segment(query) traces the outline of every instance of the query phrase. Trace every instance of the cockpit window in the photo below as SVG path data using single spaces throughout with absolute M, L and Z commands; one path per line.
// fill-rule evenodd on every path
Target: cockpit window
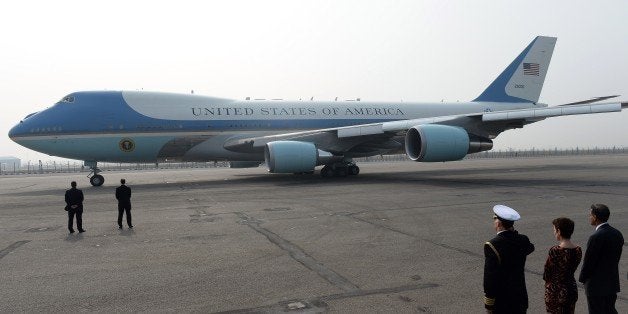
M 59 102 L 72 103 L 74 102 L 74 96 L 70 95 L 63 97 L 61 101 Z
M 27 115 L 27 116 L 22 119 L 25 120 L 30 117 L 36 114 L 37 113 L 39 112 L 33 112 L 35 113 L 31 113 Z

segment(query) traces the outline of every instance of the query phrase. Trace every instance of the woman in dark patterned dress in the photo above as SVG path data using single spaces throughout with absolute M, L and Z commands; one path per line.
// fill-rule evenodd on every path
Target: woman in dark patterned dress
M 548 257 L 545 264 L 543 278 L 545 282 L 545 299 L 546 309 L 548 313 L 575 313 L 575 305 L 578 298 L 577 288 L 574 273 L 580 262 L 582 257 L 582 251 L 580 247 L 573 244 L 570 240 L 572 234 L 574 230 L 574 222 L 567 218 L 558 218 L 552 221 L 554 231 L 554 235 L 560 244 L 550 248 Z

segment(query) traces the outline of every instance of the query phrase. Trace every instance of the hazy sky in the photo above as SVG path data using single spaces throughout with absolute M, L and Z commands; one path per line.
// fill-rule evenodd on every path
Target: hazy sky
M 554 105 L 605 95 L 621 94 L 620 99 L 628 101 L 628 0 L 607 1 L 542 0 L 510 1 L 499 0 L 457 1 L 294 1 L 35 1 L 23 0 L 4 2 L 0 16 L 0 93 L 1 101 L 0 156 L 13 155 L 25 160 L 55 159 L 20 147 L 8 139 L 8 130 L 26 115 L 50 106 L 66 94 L 80 90 L 150 90 L 199 94 L 242 99 L 246 97 L 296 99 L 313 97 L 317 100 L 360 97 L 364 100 L 447 101 L 475 99 L 536 35 L 556 36 L 558 40 L 540 101 Z M 621 113 L 555 118 L 502 134 L 495 142 L 495 149 L 528 148 L 628 146 L 628 109 Z

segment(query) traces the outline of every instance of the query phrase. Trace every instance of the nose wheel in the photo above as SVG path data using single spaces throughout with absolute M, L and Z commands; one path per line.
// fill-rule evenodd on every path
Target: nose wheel
M 104 178 L 102 175 L 94 174 L 96 175 L 92 175 L 89 179 L 92 186 L 102 186 L 104 183 Z
M 84 165 L 89 167 L 91 171 L 89 175 L 87 177 L 89 178 L 91 186 L 101 186 L 103 185 L 105 180 L 103 176 L 98 174 L 102 171 L 97 167 L 97 162 L 86 161 L 85 160 Z

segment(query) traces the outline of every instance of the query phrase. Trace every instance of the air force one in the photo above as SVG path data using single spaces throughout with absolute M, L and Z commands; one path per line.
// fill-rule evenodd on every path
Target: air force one
M 236 100 L 195 95 L 137 91 L 88 91 L 69 94 L 51 107 L 28 115 L 9 131 L 9 137 L 22 146 L 50 155 L 81 160 L 92 170 L 89 176 L 91 185 L 99 186 L 105 183 L 96 162 L 152 162 L 229 160 L 232 167 L 256 167 L 265 161 L 270 173 L 313 173 L 316 166 L 323 166 L 320 172 L 323 177 L 357 175 L 360 171 L 353 158 L 405 152 L 411 160 L 419 162 L 443 162 L 463 159 L 466 155 L 492 149 L 494 139 L 502 132 L 556 116 L 617 112 L 628 106 L 628 102 L 595 103 L 615 96 L 608 96 L 551 107 L 538 101 L 557 38 L 540 36 L 535 38 L 507 68 L 474 101 L 463 103 L 420 103 L 339 101 Z

